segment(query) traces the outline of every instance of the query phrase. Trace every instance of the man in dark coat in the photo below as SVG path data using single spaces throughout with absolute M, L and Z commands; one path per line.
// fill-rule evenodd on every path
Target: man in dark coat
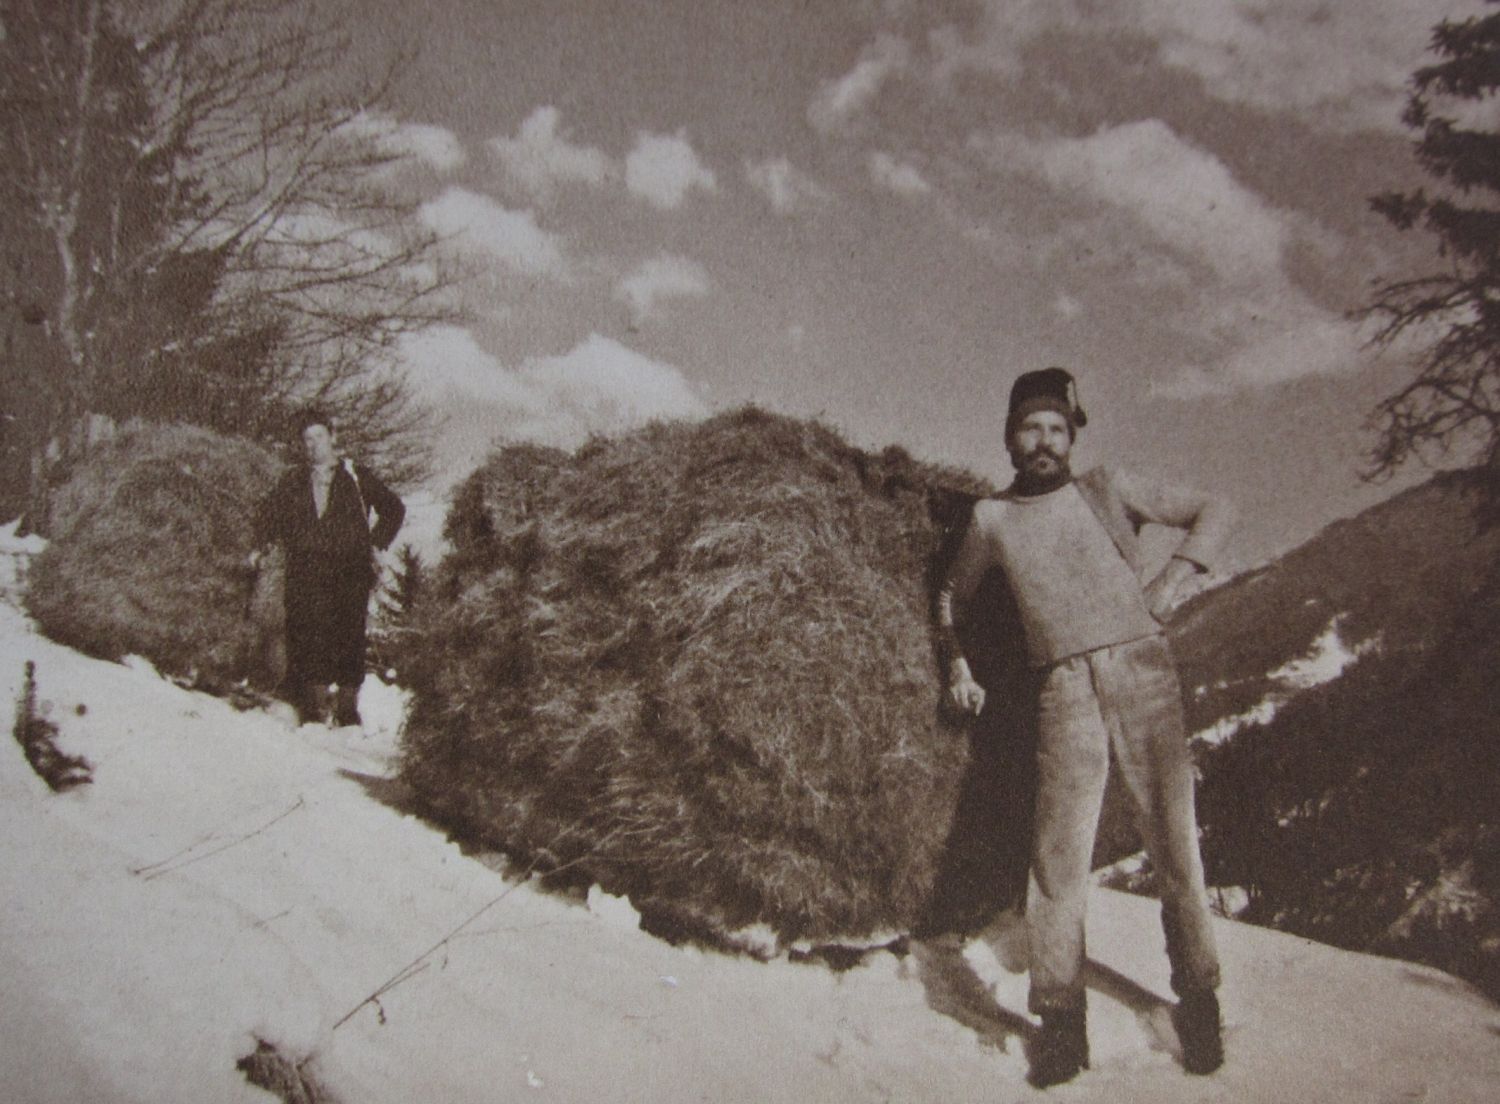
M 285 620 L 287 665 L 281 695 L 295 707 L 302 723 L 326 721 L 330 683 L 337 686 L 333 711 L 335 725 L 361 725 L 357 702 L 358 690 L 363 680 L 367 605 L 376 577 L 373 550 L 389 548 L 406 515 L 402 500 L 368 469 L 340 456 L 331 420 L 326 413 L 311 408 L 297 420 L 305 459 L 286 473 L 260 505 L 255 523 L 259 545 L 282 544 L 285 550 Z M 259 566 L 261 550 L 252 553 L 252 564 Z

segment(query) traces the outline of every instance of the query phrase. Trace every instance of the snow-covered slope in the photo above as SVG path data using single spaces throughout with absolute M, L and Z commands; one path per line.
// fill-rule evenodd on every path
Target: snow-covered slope
M 370 736 L 301 729 L 169 685 L 143 669 L 93 661 L 38 638 L 11 607 L 0 604 L 0 689 L 15 702 L 29 658 L 64 750 L 92 761 L 94 783 L 60 795 L 50 792 L 9 741 L 0 750 L 0 1096 L 14 1104 L 268 1100 L 234 1065 L 263 1038 L 308 1067 L 345 1104 L 427 1101 L 1022 1101 L 1483 1101 L 1500 1085 L 1500 1009 L 1447 975 L 1224 921 L 1217 929 L 1225 962 L 1229 1063 L 1211 1078 L 1190 1078 L 1177 1063 L 1154 903 L 1099 889 L 1091 902 L 1093 1070 L 1044 1094 L 1026 1086 L 1024 942 L 1014 916 L 971 945 L 917 944 L 905 956 L 879 952 L 845 974 L 780 958 L 767 963 L 669 946 L 630 926 L 631 912 L 596 896 L 594 909 L 513 882 L 379 799 L 395 745 L 390 701 L 365 703 L 379 730 Z

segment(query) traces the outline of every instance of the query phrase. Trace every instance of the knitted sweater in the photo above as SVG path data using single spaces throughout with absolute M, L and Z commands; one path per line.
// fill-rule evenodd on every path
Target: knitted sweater
M 1054 492 L 1029 497 L 1010 492 L 975 504 L 973 519 L 938 598 L 938 621 L 951 641 L 955 620 L 981 613 L 967 608 L 985 572 L 996 569 L 1003 574 L 1018 612 L 1030 666 L 1048 666 L 1072 655 L 1154 634 L 1161 630 L 1142 599 L 1137 533 L 1145 523 L 1160 523 L 1188 531 L 1176 554 L 1206 570 L 1227 532 L 1232 517 L 1225 503 L 1198 492 L 1105 469 L 1095 469 Z

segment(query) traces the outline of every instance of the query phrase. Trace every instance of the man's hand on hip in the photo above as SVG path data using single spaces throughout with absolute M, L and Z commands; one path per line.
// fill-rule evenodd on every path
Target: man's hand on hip
M 1195 564 L 1185 559 L 1173 556 L 1145 589 L 1144 596 L 1147 607 L 1152 617 L 1160 623 L 1165 624 L 1177 604 L 1180 591 L 1184 582 L 1198 570 Z

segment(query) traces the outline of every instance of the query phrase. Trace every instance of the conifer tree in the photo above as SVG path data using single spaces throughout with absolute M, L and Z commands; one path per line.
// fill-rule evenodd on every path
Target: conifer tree
M 396 554 L 396 563 L 384 585 L 380 587 L 376 601 L 376 614 L 370 635 L 369 666 L 383 677 L 393 670 L 400 682 L 403 650 L 412 637 L 413 621 L 418 605 L 426 593 L 428 574 L 427 565 L 418 552 L 408 543 L 402 543 Z
M 1410 459 L 1434 459 L 1452 455 L 1477 464 L 1486 475 L 1485 517 L 1500 521 L 1500 132 L 1493 126 L 1495 97 L 1500 88 L 1500 13 L 1440 22 L 1433 30 L 1431 49 L 1441 60 L 1414 72 L 1403 122 L 1417 133 L 1416 158 L 1431 179 L 1430 186 L 1371 197 L 1371 206 L 1401 231 L 1420 230 L 1435 236 L 1443 264 L 1442 270 L 1381 283 L 1365 313 L 1380 321 L 1375 342 L 1389 346 L 1413 341 L 1420 350 L 1411 379 L 1377 405 L 1371 419 L 1377 437 L 1370 454 L 1370 475 L 1387 477 Z

